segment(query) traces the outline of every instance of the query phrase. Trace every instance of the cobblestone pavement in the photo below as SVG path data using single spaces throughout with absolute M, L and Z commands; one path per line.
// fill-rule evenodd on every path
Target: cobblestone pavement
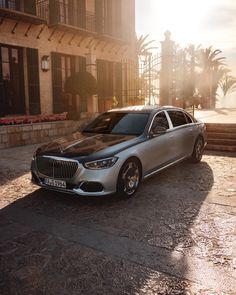
M 0 226 L 1 230 L 0 241 L 0 294 L 18 294 L 22 295 L 37 294 L 146 294 L 195 294 L 199 295 L 226 294 L 235 294 L 236 284 L 236 154 L 207 153 L 200 164 L 191 164 L 186 162 L 165 171 L 144 182 L 136 196 L 128 200 L 121 200 L 115 196 L 100 198 L 88 198 L 65 195 L 41 189 L 30 183 L 29 164 L 31 156 L 37 145 L 0 150 Z

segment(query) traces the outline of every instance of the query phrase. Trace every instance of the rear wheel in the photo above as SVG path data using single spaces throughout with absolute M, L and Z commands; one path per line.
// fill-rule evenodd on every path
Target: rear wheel
M 128 198 L 134 195 L 136 192 L 138 188 L 140 183 L 141 173 L 140 165 L 137 159 L 133 158 L 129 158 L 123 165 L 121 169 L 118 177 L 117 186 L 117 192 L 121 197 Z
M 195 143 L 193 151 L 191 158 L 191 160 L 193 163 L 197 163 L 201 161 L 204 149 L 204 141 L 202 137 L 198 137 Z

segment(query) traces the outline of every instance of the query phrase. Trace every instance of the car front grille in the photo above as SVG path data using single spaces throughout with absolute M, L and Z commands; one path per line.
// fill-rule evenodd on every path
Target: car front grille
M 51 157 L 47 156 L 40 156 L 36 158 L 37 171 L 45 176 L 52 178 L 61 179 L 71 179 L 74 175 L 76 172 L 78 168 L 78 162 L 76 161 Z

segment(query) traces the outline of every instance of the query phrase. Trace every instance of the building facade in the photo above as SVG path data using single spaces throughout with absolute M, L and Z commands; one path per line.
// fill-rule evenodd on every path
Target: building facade
M 30 0 L 0 0 L 0 117 L 12 115 L 25 115 L 48 114 L 67 112 L 98 112 L 99 100 L 115 97 L 120 106 L 125 103 L 126 81 L 125 65 L 121 61 L 134 58 L 135 46 L 135 8 L 134 0 L 41 0 L 36 1 Z M 98 96 L 81 97 L 77 94 L 66 93 L 64 87 L 66 79 L 75 72 L 89 72 L 97 79 L 98 87 Z

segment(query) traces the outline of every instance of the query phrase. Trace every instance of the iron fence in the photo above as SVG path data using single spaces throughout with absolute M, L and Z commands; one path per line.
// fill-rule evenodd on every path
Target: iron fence
M 123 66 L 125 75 L 124 80 L 124 84 L 123 93 L 124 101 L 128 104 L 136 103 L 145 104 L 151 104 L 151 105 L 159 103 L 160 85 L 159 79 L 160 77 L 160 55 L 153 55 L 148 55 L 139 57 L 136 61 L 130 60 L 123 60 Z

